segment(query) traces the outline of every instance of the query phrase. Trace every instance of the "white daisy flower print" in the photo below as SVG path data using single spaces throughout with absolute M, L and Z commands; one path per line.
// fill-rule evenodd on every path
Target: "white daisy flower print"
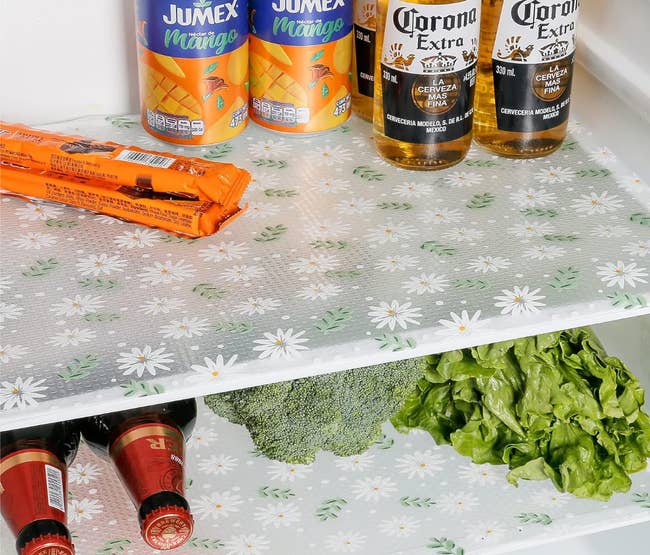
M 309 465 L 294 464 L 278 461 L 272 461 L 269 465 L 268 474 L 271 480 L 277 480 L 283 482 L 293 482 L 304 478 L 313 471 L 313 467 Z
M 551 223 L 547 222 L 531 222 L 527 220 L 517 224 L 516 224 L 508 229 L 508 232 L 518 237 L 527 238 L 542 236 L 553 233 L 555 229 Z
M 264 553 L 270 549 L 269 544 L 270 543 L 265 537 L 254 534 L 247 534 L 245 535 L 234 536 L 224 542 L 225 555 L 264 555 Z
M 90 329 L 72 328 L 74 329 L 66 329 L 62 332 L 55 335 L 48 341 L 48 344 L 53 345 L 57 347 L 76 346 L 80 345 L 82 343 L 89 342 L 96 338 L 96 332 Z
M 418 451 L 403 456 L 396 459 L 396 467 L 401 474 L 406 474 L 409 479 L 418 478 L 423 478 L 434 475 L 440 471 L 444 462 L 442 457 L 430 450 Z
M 9 290 L 11 285 L 14 283 L 11 279 L 10 276 L 0 276 L 0 294 L 4 294 L 5 291 Z
M 594 227 L 593 227 L 590 233 L 591 236 L 605 238 L 620 238 L 628 235 L 632 232 L 630 229 L 624 226 L 604 224 L 600 224 Z
M 464 217 L 461 211 L 457 209 L 441 208 L 435 208 L 437 209 L 423 211 L 418 217 L 419 221 L 426 224 L 432 224 L 437 225 L 451 223 L 457 223 L 462 221 Z
M 45 221 L 45 220 L 58 218 L 63 212 L 63 208 L 49 204 L 36 202 L 37 203 L 29 202 L 15 210 L 16 216 L 21 220 L 36 221 L 40 220 Z
M 601 281 L 605 282 L 608 287 L 612 287 L 617 286 L 621 289 L 628 285 L 635 289 L 637 283 L 648 283 L 644 278 L 648 276 L 645 268 L 637 268 L 637 263 L 632 263 L 626 264 L 621 261 L 614 263 L 607 263 L 603 266 L 597 267 L 598 271 L 596 275 L 600 276 Z
M 63 298 L 61 303 L 55 303 L 51 309 L 56 314 L 62 316 L 85 315 L 89 313 L 94 313 L 103 307 L 104 301 L 101 296 L 84 295 L 86 296 L 76 295 L 73 299 L 67 298 Z
M 414 276 L 403 282 L 402 286 L 406 291 L 408 293 L 415 293 L 419 295 L 430 293 L 441 292 L 450 286 L 449 280 L 445 275 L 427 274 L 423 273 L 418 276 Z
M 151 284 L 149 285 L 167 284 L 175 282 L 181 282 L 188 278 L 194 277 L 195 270 L 192 264 L 185 264 L 183 259 L 177 262 L 169 260 L 164 262 L 155 262 L 153 266 L 147 266 L 142 273 L 137 274 L 141 282 Z
M 221 377 L 225 371 L 230 370 L 233 366 L 238 358 L 237 354 L 232 355 L 226 362 L 223 355 L 219 354 L 214 360 L 205 356 L 203 365 L 195 364 L 191 365 L 192 370 L 198 374 L 191 377 L 193 378 L 205 379 L 210 380 L 214 380 Z
M 276 204 L 272 203 L 258 202 L 250 202 L 249 207 L 245 214 L 247 218 L 252 219 L 259 219 L 268 217 L 276 215 L 280 210 L 280 206 Z
M 281 304 L 281 300 L 270 298 L 254 297 L 250 297 L 246 300 L 241 302 L 234 306 L 233 310 L 238 313 L 250 316 L 257 314 L 262 315 L 266 313 L 277 309 Z
M 479 521 L 470 525 L 467 530 L 467 534 L 471 542 L 478 544 L 492 543 L 497 541 L 505 535 L 506 531 L 505 527 L 499 521 Z
M 528 258 L 534 260 L 552 260 L 566 255 L 566 250 L 565 248 L 553 245 L 538 245 L 524 250 L 523 255 L 524 258 Z
M 419 258 L 408 255 L 396 255 L 394 256 L 389 256 L 379 260 L 375 265 L 375 269 L 385 272 L 389 272 L 392 273 L 396 271 L 401 271 L 418 266 Z
M 405 182 L 392 188 L 392 194 L 409 199 L 416 199 L 430 195 L 433 191 L 433 185 L 413 182 Z
M 204 249 L 199 250 L 198 255 L 206 262 L 215 262 L 239 260 L 248 253 L 249 247 L 244 243 L 236 243 L 232 241 L 227 242 L 223 241 L 217 244 L 213 244 L 209 245 Z
M 93 221 L 99 222 L 103 225 L 122 225 L 125 223 L 121 220 L 107 215 L 98 215 L 93 218 Z
M 459 242 L 472 242 L 480 239 L 484 236 L 484 232 L 478 229 L 461 227 L 458 227 L 450 229 L 443 234 L 443 238 Z
M 365 214 L 373 210 L 376 206 L 375 201 L 365 198 L 359 197 L 355 198 L 342 200 L 336 206 L 337 211 L 346 215 L 358 215 Z
M 92 520 L 94 516 L 103 513 L 103 505 L 96 499 L 82 498 L 84 499 L 73 499 L 69 500 L 69 504 L 68 513 L 70 522 L 80 523 L 86 520 Z
M 114 242 L 118 247 L 129 249 L 139 248 L 140 249 L 153 246 L 160 241 L 161 237 L 160 233 L 156 231 L 142 228 L 136 228 L 138 229 L 126 231 L 122 234 L 115 237 Z
M 584 133 L 585 129 L 582 123 L 576 120 L 570 120 L 568 123 L 568 131 L 571 135 L 575 136 L 579 136 Z
M 315 182 L 315 186 L 316 190 L 326 193 L 340 193 L 346 191 L 350 188 L 351 184 L 349 180 L 339 178 L 329 177 L 326 177 L 319 179 Z
M 338 553 L 352 553 L 359 552 L 365 545 L 367 537 L 357 532 L 351 531 L 342 531 L 335 534 L 330 535 L 325 538 L 324 544 L 326 549 L 331 552 Z
M 271 526 L 275 528 L 288 527 L 300 521 L 301 517 L 301 512 L 295 504 L 285 502 L 269 503 L 265 506 L 257 508 L 254 514 L 254 520 L 260 522 L 264 528 Z
M 228 455 L 220 454 L 218 455 L 213 455 L 207 458 L 202 458 L 198 464 L 198 470 L 208 475 L 225 475 L 234 469 L 238 466 L 238 459 Z
M 520 189 L 509 196 L 512 203 L 519 207 L 524 208 L 543 207 L 556 202 L 556 197 L 555 193 L 548 192 L 543 188 L 539 189 L 530 188 L 526 189 Z
M 377 476 L 358 479 L 352 486 L 351 491 L 353 496 L 357 499 L 376 502 L 383 498 L 388 497 L 397 491 L 396 483 L 388 477 Z
M 265 274 L 264 269 L 261 267 L 253 265 L 238 265 L 225 269 L 220 275 L 221 278 L 228 282 L 248 282 Z
M 180 320 L 173 320 L 167 325 L 161 326 L 159 333 L 163 335 L 166 338 L 180 339 L 181 338 L 190 338 L 196 336 L 202 336 L 208 328 L 209 323 L 207 319 L 195 317 L 190 318 L 184 317 Z
M 457 515 L 472 511 L 478 506 L 478 498 L 472 494 L 463 492 L 450 492 L 442 495 L 436 502 L 437 509 L 446 514 Z
M 47 397 L 42 392 L 49 388 L 42 385 L 45 381 L 45 379 L 34 381 L 34 377 L 29 377 L 25 379 L 18 377 L 13 383 L 6 381 L 0 382 L 0 405 L 4 410 L 8 410 L 14 407 L 22 409 L 39 404 L 37 400 Z
M 489 272 L 497 272 L 501 269 L 505 269 L 512 265 L 511 261 L 502 257 L 484 256 L 480 256 L 469 261 L 468 269 L 472 269 L 476 272 L 488 273 Z
M 164 347 L 153 350 L 148 344 L 142 349 L 132 347 L 131 352 L 122 352 L 116 362 L 121 364 L 117 369 L 124 370 L 123 375 L 129 375 L 135 373 L 138 377 L 142 377 L 145 371 L 155 377 L 157 370 L 170 370 L 170 367 L 166 364 L 174 362 L 173 358 L 173 353 L 168 353 Z
M 325 283 L 313 283 L 300 290 L 296 296 L 299 298 L 307 300 L 324 300 L 338 295 L 342 291 L 342 287 L 333 284 Z
M 320 239 L 325 238 L 333 240 L 344 237 L 350 233 L 351 225 L 339 219 L 336 220 L 308 221 L 305 227 L 306 234 L 315 239 Z
M 24 308 L 14 304 L 2 302 L 0 302 L 0 324 L 6 320 L 16 319 L 20 317 L 24 311 Z
M 322 254 L 299 258 L 297 261 L 290 264 L 289 268 L 299 274 L 306 273 L 324 272 L 335 269 L 339 263 L 336 257 L 332 255 Z
M 159 297 L 153 297 L 151 300 L 147 301 L 141 305 L 138 310 L 146 314 L 152 315 L 167 314 L 173 311 L 178 310 L 185 305 L 185 301 L 177 298 Z
M 483 182 L 484 177 L 481 174 L 473 172 L 456 171 L 449 174 L 444 180 L 446 184 L 455 187 L 469 187 L 477 185 Z
M 407 516 L 397 516 L 379 523 L 379 531 L 383 534 L 393 537 L 407 537 L 413 535 L 420 526 L 420 521 L 414 518 Z
M 257 345 L 253 347 L 253 351 L 260 351 L 259 359 L 267 358 L 276 359 L 280 358 L 289 359 L 294 358 L 300 355 L 300 351 L 308 350 L 308 347 L 302 344 L 310 340 L 301 336 L 305 334 L 304 330 L 294 334 L 292 328 L 285 330 L 278 328 L 275 334 L 268 332 L 264 333 L 264 339 L 259 339 L 254 341 Z
M 317 165 L 333 166 L 342 162 L 351 161 L 353 157 L 352 151 L 340 145 L 330 146 L 329 144 L 322 147 L 314 149 L 312 158 Z
M 466 310 L 462 310 L 460 316 L 454 312 L 450 313 L 450 320 L 445 319 L 441 319 L 437 322 L 444 328 L 436 332 L 438 335 L 453 336 L 457 336 L 466 335 L 483 326 L 484 322 L 480 321 L 481 310 L 477 310 L 471 317 Z
M 197 426 L 193 431 L 191 436 L 188 441 L 188 446 L 192 448 L 207 447 L 218 439 L 218 435 L 215 430 L 210 427 L 202 426 Z
M 503 480 L 503 475 L 498 472 L 493 464 L 479 464 L 469 463 L 459 467 L 459 476 L 462 481 L 470 485 L 485 486 L 491 486 L 495 484 L 499 481 Z
M 0 362 L 7 363 L 13 360 L 19 359 L 30 351 L 27 347 L 20 345 L 14 345 L 6 344 L 4 345 L 0 345 Z
M 291 152 L 291 145 L 282 139 L 269 139 L 255 142 L 248 145 L 249 154 L 254 158 L 262 158 L 266 159 L 281 158 L 287 155 Z
M 116 272 L 123 272 L 127 262 L 116 255 L 112 256 L 104 254 L 92 255 L 79 259 L 76 265 L 78 271 L 84 276 L 91 276 L 96 277 L 104 275 L 110 275 Z
M 566 168 L 550 166 L 549 167 L 540 169 L 537 173 L 534 174 L 534 178 L 542 184 L 558 184 L 571 182 L 575 176 L 575 171 L 570 168 Z
M 641 240 L 636 242 L 630 243 L 624 246 L 622 250 L 632 256 L 644 257 L 650 254 L 650 240 Z
M 605 166 L 610 165 L 616 162 L 616 157 L 612 151 L 606 146 L 602 146 L 597 148 L 590 151 L 589 156 L 590 160 Z
M 623 206 L 623 201 L 616 195 L 611 195 L 606 191 L 600 194 L 594 193 L 587 195 L 583 195 L 578 199 L 573 199 L 574 203 L 570 206 L 579 214 L 584 214 L 588 215 L 603 214 L 615 211 Z
M 335 466 L 342 471 L 351 472 L 363 472 L 372 466 L 375 456 L 371 453 L 366 452 L 359 455 L 344 457 L 337 457 L 334 461 Z
M 197 499 L 192 500 L 191 505 L 194 516 L 203 521 L 209 518 L 215 521 L 224 518 L 228 518 L 231 514 L 239 512 L 239 507 L 243 502 L 240 496 L 229 491 L 214 492 L 209 495 L 204 495 Z
M 500 314 L 511 314 L 515 316 L 531 313 L 538 312 L 541 307 L 545 306 L 545 303 L 539 302 L 546 297 L 537 294 L 540 290 L 539 288 L 531 291 L 528 285 L 522 288 L 515 286 L 513 290 L 502 290 L 503 295 L 494 297 L 498 302 L 494 306 L 502 309 Z
M 555 488 L 537 483 L 536 486 L 535 491 L 530 494 L 530 507 L 539 510 L 547 510 L 561 508 L 574 498 L 571 494 L 557 491 Z
M 386 326 L 392 331 L 398 326 L 403 329 L 407 329 L 408 324 L 420 325 L 417 319 L 422 317 L 420 308 L 412 307 L 412 302 L 407 302 L 400 305 L 398 301 L 394 300 L 390 304 L 384 301 L 377 306 L 371 306 L 367 316 L 371 318 L 371 322 L 377 324 L 375 328 L 380 329 Z
M 279 175 L 267 174 L 265 175 L 251 175 L 251 179 L 246 189 L 244 196 L 246 198 L 250 196 L 249 193 L 267 189 L 274 188 L 278 186 L 280 182 Z
M 618 178 L 617 181 L 620 187 L 628 191 L 633 193 L 639 191 L 646 186 L 645 182 L 636 174 L 633 174 L 624 176 Z
M 29 233 L 20 235 L 20 236 L 13 240 L 13 246 L 18 249 L 27 250 L 38 250 L 49 247 L 54 246 L 58 240 L 56 236 L 50 234 L 37 232 L 29 232 Z
M 394 243 L 410 238 L 416 235 L 418 231 L 415 227 L 408 224 L 388 222 L 388 224 L 377 226 L 373 229 L 365 236 L 370 242 L 379 244 Z
M 68 467 L 68 479 L 71 484 L 89 485 L 91 481 L 96 480 L 101 474 L 99 466 L 93 463 L 76 463 L 75 465 Z

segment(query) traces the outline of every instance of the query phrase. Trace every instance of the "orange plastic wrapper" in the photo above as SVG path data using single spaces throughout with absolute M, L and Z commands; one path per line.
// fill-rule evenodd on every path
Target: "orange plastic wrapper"
M 249 172 L 233 165 L 190 158 L 74 136 L 62 135 L 0 122 L 0 186 L 4 189 L 22 196 L 35 197 L 68 204 L 184 235 L 201 236 L 213 233 L 240 213 L 239 202 L 250 180 Z

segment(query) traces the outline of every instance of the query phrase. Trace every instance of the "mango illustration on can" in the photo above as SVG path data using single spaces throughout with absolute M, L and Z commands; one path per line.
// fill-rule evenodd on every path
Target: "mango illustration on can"
M 152 135 L 162 140 L 176 144 L 201 146 L 213 144 L 230 139 L 244 130 L 248 122 L 248 25 L 245 0 L 136 0 L 136 21 L 142 126 Z
M 293 133 L 311 133 L 331 129 L 345 122 L 350 115 L 351 101 L 352 25 L 353 13 L 351 0 L 249 0 L 250 44 L 250 94 L 251 118 L 260 125 L 278 131 Z

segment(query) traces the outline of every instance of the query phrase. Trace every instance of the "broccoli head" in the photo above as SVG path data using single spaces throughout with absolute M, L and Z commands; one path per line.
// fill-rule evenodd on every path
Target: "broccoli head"
M 414 389 L 418 380 L 424 373 L 423 359 L 416 358 L 357 369 L 206 396 L 204 401 L 210 409 L 232 422 L 246 426 L 258 450 L 270 458 L 295 464 L 312 462 L 319 450 L 330 451 L 343 457 L 363 453 L 380 437 L 382 424 L 400 409 L 405 399 Z

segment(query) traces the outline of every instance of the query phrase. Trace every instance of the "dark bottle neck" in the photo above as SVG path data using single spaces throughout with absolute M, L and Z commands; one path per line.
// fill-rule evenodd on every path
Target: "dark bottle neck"
M 2 432 L 0 436 L 0 459 L 14 452 L 27 449 L 41 449 L 51 452 L 63 463 L 67 465 L 71 464 L 76 455 L 80 439 L 79 427 L 73 422 L 58 422 L 58 423 Z
M 17 553 L 20 553 L 27 543 L 44 535 L 59 535 L 71 542 L 71 536 L 66 526 L 60 522 L 47 519 L 49 520 L 39 520 L 31 522 L 21 530 L 16 539 L 16 547 Z

